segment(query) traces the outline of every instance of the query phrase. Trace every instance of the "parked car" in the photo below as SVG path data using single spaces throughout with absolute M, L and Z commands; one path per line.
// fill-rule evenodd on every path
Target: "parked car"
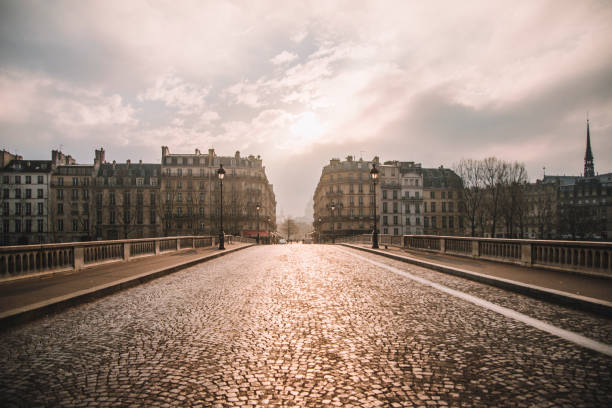
M 279 239 L 278 243 L 281 244 L 287 244 L 287 241 L 286 240 L 281 238 L 282 239 Z

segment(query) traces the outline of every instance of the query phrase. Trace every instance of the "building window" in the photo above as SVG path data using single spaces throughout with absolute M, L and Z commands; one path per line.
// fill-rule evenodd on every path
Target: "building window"
M 454 212 L 454 204 L 453 202 L 449 202 L 448 205 L 448 211 L 450 212 Z M 449 194 L 450 196 L 450 191 Z
M 453 197 L 452 191 L 449 191 L 447 195 L 447 197 L 448 199 L 452 199 Z
M 129 210 L 125 210 L 127 211 L 124 211 L 124 224 L 129 224 L 130 222 L 131 215 Z
M 388 211 L 388 204 L 387 202 L 383 202 L 383 213 L 387 213 Z
M 110 211 L 109 216 L 109 224 L 115 224 L 115 211 Z
M 87 232 L 88 230 L 89 232 L 89 220 L 85 219 L 84 221 L 83 219 L 83 230 Z
M 56 189 L 56 196 L 57 200 L 63 200 L 63 191 L 62 189 L 58 189 L 57 191 Z
M 72 201 L 78 201 L 78 191 L 77 189 L 73 189 L 72 192 Z
M 139 225 L 143 224 L 143 213 L 142 209 L 139 209 L 137 212 L 137 222 Z
M 63 203 L 58 203 L 57 206 L 57 211 L 58 215 L 62 215 L 63 213 Z
M 398 204 L 399 203 L 395 202 L 393 204 L 393 213 L 398 213 Z
M 37 175 L 37 184 L 42 184 L 44 183 L 44 179 L 43 176 L 39 175 L 38 177 Z
M 387 199 L 387 190 L 383 190 L 383 199 Z
M 431 224 L 433 228 L 436 228 L 437 226 L 437 222 L 435 221 L 437 221 L 435 216 L 432 216 L 431 219 Z
M 394 228 L 394 235 L 397 235 L 395 236 L 399 235 L 399 230 L 398 228 Z
M 15 231 L 16 233 L 20 233 L 21 231 L 21 220 L 15 220 Z
M 155 212 L 156 211 L 152 210 L 150 212 L 150 223 L 151 225 L 155 225 L 156 223 L 156 219 Z
M 31 189 L 27 189 L 25 190 L 26 194 L 26 199 L 28 199 L 32 198 L 32 193 L 31 195 L 32 190 Z
M 27 175 L 29 176 L 25 176 L 25 184 L 31 184 L 31 176 Z
M 37 204 L 37 214 L 39 215 L 43 215 L 43 204 L 44 203 L 40 202 L 38 203 Z
M 436 204 L 435 202 L 431 202 L 430 205 L 430 212 L 436 212 Z
M 178 169 L 177 170 L 177 176 L 182 177 L 182 169 L 180 168 Z
M 32 212 L 31 202 L 30 204 L 29 202 L 25 204 L 25 214 L 26 216 L 30 216 Z
M 5 216 L 9 216 L 9 204 L 8 202 L 4 202 L 2 206 L 3 208 L 3 215 Z
M 430 197 L 431 199 L 435 199 L 435 192 L 433 191 L 430 192 Z
M 446 228 L 447 227 L 446 216 L 442 216 L 442 228 Z
M 37 232 L 44 232 L 44 221 L 42 219 L 38 219 L 37 222 Z
M 442 202 L 441 204 L 442 208 L 442 212 L 446 212 L 446 202 Z
M 58 186 L 62 186 L 64 185 L 63 180 L 64 182 L 63 177 L 59 177 L 58 176 L 57 181 Z
M 15 179 L 15 184 L 21 184 L 21 176 L 17 175 L 16 174 L 14 181 Z
M 9 225 L 9 220 L 5 219 L 3 221 L 3 232 L 5 233 L 9 233 L 10 230 Z
M 144 182 L 144 179 L 142 178 L 137 178 L 136 181 L 136 185 L 138 186 L 142 186 Z
M 411 225 L 410 221 L 410 217 L 406 217 L 405 221 L 406 226 L 410 226 Z
M 425 228 L 428 228 L 429 226 L 429 217 L 425 216 L 423 219 L 423 224 Z M 418 218 L 417 219 L 418 221 Z
M 386 216 L 383 216 L 383 225 L 388 225 L 388 216 L 384 215 Z
M 450 229 L 454 229 L 454 218 L 453 216 L 449 216 L 448 220 L 449 226 Z
M 124 206 L 130 206 L 131 204 L 131 196 L 130 192 L 124 192 Z
M 72 186 L 78 186 L 79 182 L 78 184 L 78 177 L 72 177 Z
M 388 228 L 383 228 L 383 234 L 387 235 L 388 233 Z
M 62 232 L 64 227 L 63 224 L 63 219 L 58 219 L 57 222 L 57 231 Z
M 73 219 L 72 222 L 72 230 L 73 232 L 77 232 L 78 230 L 78 221 L 77 219 Z
M 398 197 L 397 190 L 393 190 L 393 198 L 395 201 Z
M 20 199 L 21 197 L 21 189 L 16 189 L 15 192 L 15 197 L 16 199 Z
M 109 197 L 110 205 L 115 205 L 116 203 L 115 193 L 114 192 L 110 192 Z
M 37 198 L 42 199 L 44 197 L 43 194 L 43 189 L 37 189 Z
M 3 197 L 4 199 L 8 199 L 9 197 L 9 189 L 3 189 Z
M 393 216 L 393 223 L 394 225 L 398 225 L 398 216 Z
M 15 215 L 21 215 L 22 211 L 22 204 L 20 203 L 16 203 L 15 206 Z

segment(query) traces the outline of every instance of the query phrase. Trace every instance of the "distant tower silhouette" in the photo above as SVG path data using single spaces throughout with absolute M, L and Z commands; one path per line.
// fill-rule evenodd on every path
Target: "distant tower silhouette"
M 584 168 L 584 177 L 594 177 L 595 175 L 593 157 L 590 140 L 590 123 L 587 118 L 587 138 L 586 151 L 584 161 L 585 161 Z

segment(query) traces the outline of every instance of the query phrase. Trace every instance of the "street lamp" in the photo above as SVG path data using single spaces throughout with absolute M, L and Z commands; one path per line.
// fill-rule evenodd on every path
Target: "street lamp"
M 377 168 L 375 163 L 372 163 L 372 168 L 370 171 L 370 175 L 374 189 L 374 228 L 372 240 L 372 249 L 379 249 L 378 240 L 377 222 L 376 211 L 376 186 L 378 179 L 378 174 L 379 172 Z
M 225 171 L 222 164 L 220 164 L 220 168 L 217 171 L 218 178 L 220 183 L 220 220 L 219 243 L 219 250 L 225 250 L 224 243 L 223 219 L 223 180 L 225 175 Z
M 260 242 L 260 230 L 259 217 L 259 213 L 261 208 L 260 203 L 258 203 L 256 204 L 257 218 L 257 238 L 256 243 L 259 244 Z
M 268 244 L 271 244 L 270 227 L 271 219 L 269 216 L 267 219 L 267 228 Z
M 320 216 L 318 219 L 319 232 L 318 233 L 318 243 L 321 243 L 322 224 L 322 219 Z

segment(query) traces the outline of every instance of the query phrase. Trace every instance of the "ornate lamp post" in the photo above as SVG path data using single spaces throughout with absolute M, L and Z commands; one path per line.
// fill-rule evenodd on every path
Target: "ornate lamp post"
M 318 238 L 318 243 L 321 243 L 322 224 L 322 219 L 320 216 L 318 219 Z
M 271 244 L 270 227 L 271 219 L 269 216 L 267 219 L 267 228 L 268 244 Z
M 332 201 L 329 206 L 331 213 L 331 227 L 332 237 L 332 243 L 335 243 L 335 228 L 334 211 L 336 207 L 335 203 Z
M 256 243 L 259 244 L 260 242 L 260 232 L 259 215 L 261 207 L 259 202 L 256 204 L 256 208 L 257 216 L 256 214 L 257 220 L 257 236 Z
M 372 163 L 372 168 L 370 172 L 370 176 L 374 187 L 374 229 L 372 239 L 372 249 L 379 249 L 378 240 L 377 220 L 376 211 L 376 185 L 378 181 L 378 175 L 379 171 L 376 167 L 375 163 Z
M 225 171 L 222 164 L 220 164 L 220 168 L 217 171 L 218 178 L 220 183 L 220 220 L 219 243 L 219 250 L 225 250 L 224 243 L 223 217 L 223 182 Z

